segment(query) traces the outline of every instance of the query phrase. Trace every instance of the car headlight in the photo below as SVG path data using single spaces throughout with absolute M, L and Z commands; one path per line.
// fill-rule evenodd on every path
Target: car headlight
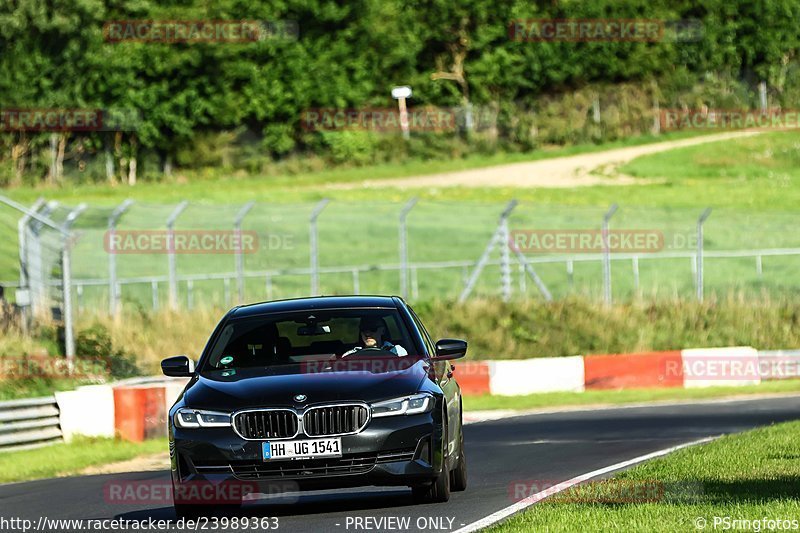
M 379 402 L 371 404 L 372 414 L 372 418 L 399 415 L 409 415 L 425 413 L 431 410 L 434 404 L 433 397 L 427 393 L 415 394 L 417 395 L 403 397 Z
M 182 408 L 177 410 L 174 416 L 175 427 L 184 428 L 213 427 L 226 427 L 231 425 L 231 416 L 229 413 L 215 412 Z

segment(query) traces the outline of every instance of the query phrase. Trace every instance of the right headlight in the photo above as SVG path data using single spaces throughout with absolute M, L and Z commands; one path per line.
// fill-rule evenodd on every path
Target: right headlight
M 210 427 L 227 427 L 231 426 L 231 417 L 230 413 L 215 412 L 182 408 L 177 410 L 174 416 L 174 422 L 176 427 L 185 429 L 187 428 Z
M 433 407 L 434 403 L 434 399 L 432 395 L 428 393 L 422 393 L 414 395 L 402 397 L 394 399 L 378 402 L 371 404 L 372 418 L 390 416 L 419 414 L 430 411 Z

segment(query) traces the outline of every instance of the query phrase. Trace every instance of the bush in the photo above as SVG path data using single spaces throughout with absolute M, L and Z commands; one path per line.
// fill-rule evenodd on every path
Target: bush
M 77 357 L 95 361 L 101 360 L 107 363 L 111 377 L 117 379 L 137 376 L 142 374 L 137 364 L 135 356 L 124 349 L 114 346 L 109 332 L 106 327 L 100 324 L 94 324 L 88 328 L 78 331 L 75 341 Z

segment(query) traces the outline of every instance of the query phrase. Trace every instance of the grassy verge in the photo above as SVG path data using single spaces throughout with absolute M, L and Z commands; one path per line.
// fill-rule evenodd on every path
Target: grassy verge
M 360 167 L 324 169 L 319 171 L 269 176 L 252 176 L 232 178 L 209 179 L 190 173 L 169 182 L 141 182 L 135 187 L 96 185 L 72 185 L 63 188 L 23 187 L 7 190 L 8 194 L 20 201 L 29 202 L 44 194 L 47 198 L 68 202 L 84 201 L 91 204 L 110 204 L 117 203 L 129 197 L 144 202 L 150 201 L 159 203 L 185 199 L 204 202 L 214 201 L 224 203 L 249 200 L 269 192 L 268 201 L 287 201 L 308 200 L 330 195 L 329 191 L 321 192 L 318 186 L 323 185 L 389 178 L 398 178 L 470 169 L 574 155 L 700 136 L 707 134 L 696 131 L 668 132 L 658 136 L 649 135 L 632 137 L 607 143 L 545 148 L 525 153 L 512 153 L 502 152 L 492 155 L 476 154 L 461 159 L 413 160 L 403 163 L 390 163 Z M 342 191 L 341 196 L 348 198 L 355 194 L 366 199 L 375 195 L 373 190 L 364 195 L 354 191 Z
M 800 380 L 785 380 L 738 387 L 713 387 L 698 389 L 671 388 L 665 389 L 596 390 L 581 392 L 565 392 L 543 393 L 520 396 L 499 396 L 495 395 L 465 396 L 463 400 L 465 410 L 526 409 L 607 404 L 612 405 L 656 401 L 709 399 L 743 395 L 752 395 L 776 393 L 800 393 Z
M 164 452 L 168 448 L 166 439 L 155 439 L 137 443 L 113 439 L 81 438 L 68 443 L 61 443 L 34 449 L 11 452 L 0 453 L 0 483 L 73 475 L 88 467 L 112 462 L 128 460 L 138 456 Z
M 734 520 L 758 521 L 764 519 L 797 520 L 800 512 L 797 482 L 800 477 L 800 464 L 797 460 L 797 443 L 800 438 L 800 422 L 791 422 L 724 437 L 706 445 L 685 449 L 619 474 L 613 482 L 601 483 L 547 500 L 489 530 L 493 532 L 542 531 L 634 531 L 769 530 L 764 524 L 732 526 Z M 634 487 L 641 486 L 663 486 L 663 496 L 652 502 L 626 502 L 614 501 L 620 487 Z M 772 526 L 773 530 L 791 528 Z M 586 494 L 597 495 L 587 499 Z M 726 528 L 725 519 L 730 520 Z
M 473 300 L 460 304 L 447 300 L 413 303 L 414 307 L 434 337 L 466 338 L 469 342 L 468 360 L 514 359 L 567 356 L 596 353 L 630 353 L 658 350 L 672 350 L 691 347 L 751 346 L 764 350 L 800 348 L 800 315 L 797 311 L 800 299 L 788 296 L 780 298 L 748 298 L 732 296 L 722 299 L 709 298 L 701 303 L 694 300 L 649 300 L 606 306 L 600 303 L 577 297 L 545 303 L 534 300 L 504 302 L 497 300 Z M 121 352 L 135 359 L 143 374 L 159 374 L 161 359 L 178 353 L 198 358 L 213 328 L 226 311 L 222 308 L 204 307 L 191 311 L 160 311 L 152 313 L 126 313 L 119 322 L 102 315 L 84 315 L 79 318 L 77 336 L 79 341 L 88 336 L 83 333 L 95 325 L 111 338 L 98 347 L 88 342 L 78 342 L 79 356 L 100 357 L 111 352 Z M 0 341 L 0 366 L 4 357 L 21 358 L 35 351 L 55 352 L 49 338 L 29 339 L 9 330 Z M 31 389 L 41 390 L 32 383 Z

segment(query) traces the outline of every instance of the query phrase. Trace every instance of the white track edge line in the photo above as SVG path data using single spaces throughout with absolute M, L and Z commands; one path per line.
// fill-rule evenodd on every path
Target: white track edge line
M 529 496 L 522 500 L 459 529 L 453 533 L 470 533 L 494 524 L 510 516 L 531 506 L 552 495 L 599 476 L 669 454 L 681 449 L 710 442 L 718 438 L 718 436 L 712 436 L 674 446 L 637 457 L 580 475 L 555 485 L 545 490 Z

